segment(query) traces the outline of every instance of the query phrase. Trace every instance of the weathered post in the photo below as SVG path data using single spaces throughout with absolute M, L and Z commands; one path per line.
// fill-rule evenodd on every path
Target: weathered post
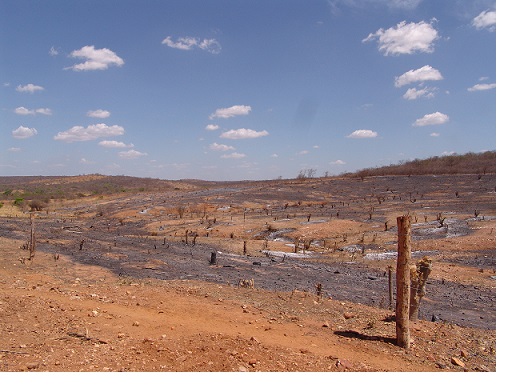
M 393 305 L 393 283 L 392 279 L 393 267 L 390 265 L 388 268 L 388 286 L 389 304 L 389 308 L 392 309 Z
M 30 213 L 30 218 L 31 228 L 29 246 L 29 250 L 30 254 L 29 257 L 30 261 L 33 261 L 35 254 L 36 241 L 35 238 L 35 224 L 34 217 L 33 213 Z
M 243 241 L 243 255 L 246 255 L 247 253 L 247 241 Z
M 396 331 L 397 345 L 403 348 L 409 348 L 410 344 L 409 315 L 410 291 L 410 271 L 411 249 L 411 241 L 410 230 L 411 221 L 409 216 L 405 215 L 397 218 L 398 234 L 398 253 L 396 273 L 397 296 L 396 299 Z
M 216 256 L 216 252 L 211 252 L 211 255 L 209 263 L 211 265 L 216 265 L 217 263 Z

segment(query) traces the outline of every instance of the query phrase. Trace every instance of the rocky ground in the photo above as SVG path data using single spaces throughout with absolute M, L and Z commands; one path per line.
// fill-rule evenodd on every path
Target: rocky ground
M 399 178 L 368 178 L 364 180 L 321 179 L 291 182 L 281 186 L 271 182 L 224 184 L 166 192 L 54 202 L 45 210 L 36 213 L 37 251 L 33 262 L 27 261 L 25 246 L 30 228 L 28 214 L 7 206 L 0 208 L 0 371 L 39 371 L 232 372 L 236 371 L 289 372 L 413 372 L 496 371 L 496 255 L 495 176 L 462 175 L 449 177 Z M 388 266 L 395 266 L 397 234 L 395 219 L 404 212 L 412 215 L 412 247 L 415 260 L 427 255 L 434 262 L 419 320 L 411 324 L 411 349 L 405 350 L 395 346 L 395 324 L 388 294 Z M 210 264 L 211 253 L 216 253 L 217 264 Z M 315 287 L 322 284 L 321 294 Z

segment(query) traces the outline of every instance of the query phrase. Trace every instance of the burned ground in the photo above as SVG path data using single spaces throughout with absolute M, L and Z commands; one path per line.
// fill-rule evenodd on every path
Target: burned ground
M 115 277 L 135 285 L 151 280 L 155 283 L 207 283 L 246 295 L 242 299 L 252 305 L 256 300 L 256 293 L 283 297 L 279 301 L 296 294 L 318 301 L 319 305 L 310 305 L 307 315 L 325 302 L 342 302 L 382 311 L 389 317 L 388 266 L 395 266 L 397 254 L 397 217 L 406 213 L 412 217 L 412 240 L 413 260 L 427 255 L 434 263 L 420 312 L 421 323 L 429 322 L 429 326 L 457 325 L 461 328 L 493 331 L 495 344 L 496 314 L 496 175 L 424 176 L 399 176 L 363 178 L 328 178 L 258 182 L 216 183 L 199 182 L 182 189 L 102 196 L 90 196 L 71 201 L 53 201 L 44 210 L 36 212 L 37 252 L 46 256 L 61 256 L 85 269 L 104 269 Z M 29 223 L 27 215 L 15 208 L 1 208 L 0 237 L 20 243 L 28 239 Z M 280 302 L 258 299 L 258 309 L 271 312 Z M 361 331 L 366 338 L 355 337 L 364 342 L 386 340 L 393 336 L 383 334 L 369 335 Z M 357 329 L 335 329 L 337 337 L 352 339 Z M 253 280 L 255 288 L 246 290 L 237 287 L 240 280 Z M 330 313 L 329 326 L 340 321 Z M 211 253 L 216 253 L 217 264 L 210 264 Z M 316 289 L 318 283 L 322 287 L 318 298 Z M 37 270 L 37 256 L 32 267 Z M 263 370 L 277 370 L 274 365 Z

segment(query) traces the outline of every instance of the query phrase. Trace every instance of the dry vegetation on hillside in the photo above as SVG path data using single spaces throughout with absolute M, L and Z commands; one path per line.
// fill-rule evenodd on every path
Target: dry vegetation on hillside
M 379 176 L 394 175 L 419 175 L 468 174 L 477 174 L 479 176 L 496 172 L 496 151 L 489 151 L 481 153 L 469 153 L 461 155 L 437 156 L 425 159 L 417 159 L 409 161 L 403 161 L 397 164 L 375 168 L 371 168 L 363 169 L 352 174 L 353 177 Z

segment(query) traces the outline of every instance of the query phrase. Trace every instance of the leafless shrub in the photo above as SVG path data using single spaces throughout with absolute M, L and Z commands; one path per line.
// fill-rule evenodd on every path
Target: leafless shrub
M 42 201 L 38 200 L 33 200 L 29 202 L 29 205 L 30 211 L 42 211 L 45 206 L 45 205 Z

